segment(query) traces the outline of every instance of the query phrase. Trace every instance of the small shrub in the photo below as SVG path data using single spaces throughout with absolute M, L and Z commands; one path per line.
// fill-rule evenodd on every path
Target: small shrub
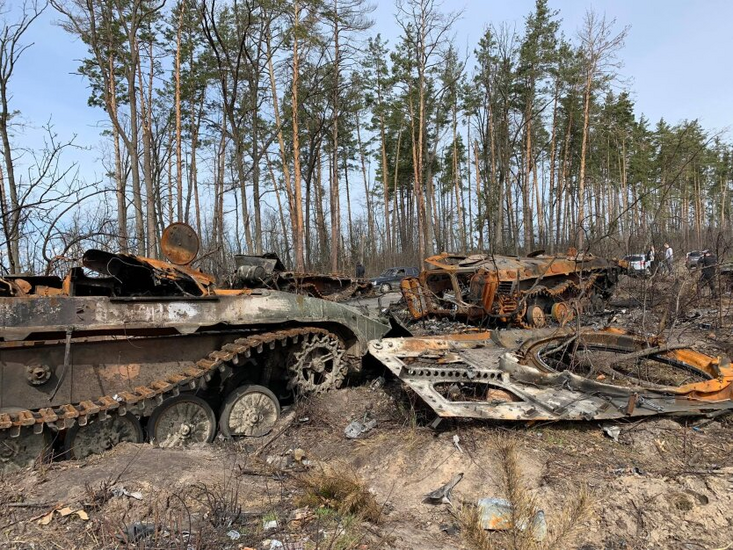
M 364 483 L 354 472 L 347 469 L 341 470 L 325 468 L 315 469 L 298 479 L 304 489 L 304 493 L 299 500 L 299 506 L 309 506 L 316 509 L 322 507 L 336 511 L 340 515 L 351 515 L 375 523 L 379 521 L 382 511 L 374 496 L 366 487 Z

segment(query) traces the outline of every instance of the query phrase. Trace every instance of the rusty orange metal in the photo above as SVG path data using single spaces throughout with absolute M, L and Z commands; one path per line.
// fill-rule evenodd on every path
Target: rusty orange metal
M 194 229 L 187 224 L 182 222 L 175 222 L 166 227 L 161 238 L 161 250 L 164 256 L 172 263 L 179 266 L 188 265 L 196 258 L 200 246 L 199 239 Z
M 555 317 L 565 318 L 582 308 L 599 309 L 612 292 L 622 269 L 620 262 L 598 258 L 590 254 L 545 255 L 539 252 L 526 257 L 492 255 L 476 255 L 466 256 L 444 253 L 430 257 L 424 261 L 431 267 L 416 277 L 402 280 L 401 290 L 412 319 L 419 319 L 430 316 L 452 317 L 467 321 L 502 325 L 511 324 L 528 328 L 542 326 L 553 313 L 553 306 L 558 303 L 568 304 L 562 316 L 557 309 Z

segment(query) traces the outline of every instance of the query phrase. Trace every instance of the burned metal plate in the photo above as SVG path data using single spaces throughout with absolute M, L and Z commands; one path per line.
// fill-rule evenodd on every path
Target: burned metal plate
M 449 335 L 438 338 L 389 338 L 369 343 L 369 351 L 424 400 L 439 416 L 505 420 L 577 420 L 608 419 L 666 414 L 687 415 L 733 408 L 733 370 L 728 359 L 710 356 L 687 347 L 667 345 L 659 340 L 627 334 L 617 330 L 593 331 L 544 330 L 526 332 L 525 341 L 513 344 L 505 339 L 477 335 L 473 340 Z
M 172 263 L 176 265 L 188 265 L 195 259 L 199 249 L 200 244 L 199 239 L 196 233 L 188 224 L 181 222 L 176 222 L 171 224 L 164 230 L 161 240 L 161 249 L 165 257 Z

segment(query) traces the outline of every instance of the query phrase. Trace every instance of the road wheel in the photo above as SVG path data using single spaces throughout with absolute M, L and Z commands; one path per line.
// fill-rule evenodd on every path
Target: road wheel
M 388 283 L 384 283 L 380 285 L 380 291 L 383 293 L 387 293 L 391 291 L 392 289 L 391 285 Z
M 95 454 L 100 454 L 112 448 L 121 442 L 140 443 L 144 440 L 142 426 L 137 417 L 130 412 L 123 416 L 115 415 L 104 420 L 94 419 L 84 426 L 76 424 L 66 432 L 64 444 L 65 455 L 72 459 L 82 459 Z
M 260 437 L 269 433 L 279 419 L 281 411 L 279 401 L 272 391 L 265 387 L 256 385 L 245 385 L 236 389 L 228 395 L 222 408 L 219 423 L 220 430 L 225 437 L 230 438 L 236 436 Z
M 574 317 L 574 312 L 568 303 L 564 302 L 557 302 L 552 305 L 551 314 L 554 320 L 562 326 L 571 321 Z
M 546 318 L 544 312 L 542 308 L 539 304 L 535 303 L 529 305 L 525 314 L 525 319 L 527 323 L 531 326 L 536 328 L 540 328 L 546 326 Z
M 183 394 L 166 400 L 154 410 L 148 422 L 148 431 L 151 442 L 163 447 L 185 447 L 197 444 L 211 442 L 215 436 L 217 423 L 214 411 L 204 399 L 190 394 Z
M 20 470 L 24 468 L 31 467 L 38 462 L 44 462 L 50 459 L 51 443 L 51 432 L 45 429 L 40 433 L 35 433 L 31 427 L 22 427 L 17 437 L 12 437 L 9 430 L 0 431 L 0 473 L 5 474 Z

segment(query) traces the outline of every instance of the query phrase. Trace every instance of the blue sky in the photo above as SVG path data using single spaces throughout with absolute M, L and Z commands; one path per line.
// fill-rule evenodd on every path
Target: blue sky
M 636 104 L 637 115 L 643 112 L 653 123 L 663 116 L 670 123 L 699 118 L 704 127 L 711 130 L 722 130 L 733 125 L 733 104 L 730 100 L 733 82 L 729 59 L 733 51 L 733 35 L 728 28 L 733 18 L 733 2 L 718 0 L 600 0 L 592 1 L 550 1 L 551 8 L 560 10 L 563 32 L 574 39 L 589 6 L 615 20 L 619 30 L 625 25 L 631 26 L 625 48 L 619 53 L 623 64 L 621 72 Z M 101 178 L 103 173 L 97 148 L 102 141 L 99 135 L 105 116 L 102 109 L 87 107 L 88 88 L 84 78 L 73 74 L 85 52 L 85 47 L 53 23 L 60 17 L 50 7 L 28 34 L 26 42 L 36 43 L 23 55 L 11 86 L 13 96 L 11 107 L 20 111 L 25 121 L 32 125 L 19 136 L 19 142 L 30 145 L 38 142 L 38 128 L 51 118 L 61 139 L 77 135 L 77 144 L 92 150 L 74 152 L 74 157 L 82 163 L 81 172 L 87 178 Z M 460 51 L 472 51 L 488 24 L 506 22 L 522 31 L 525 16 L 533 9 L 534 0 L 445 0 L 442 7 L 447 11 L 463 9 L 463 16 L 455 26 L 455 39 Z M 376 21 L 372 34 L 379 32 L 394 45 L 399 29 L 394 20 L 396 10 L 392 1 L 379 0 L 373 17 Z

